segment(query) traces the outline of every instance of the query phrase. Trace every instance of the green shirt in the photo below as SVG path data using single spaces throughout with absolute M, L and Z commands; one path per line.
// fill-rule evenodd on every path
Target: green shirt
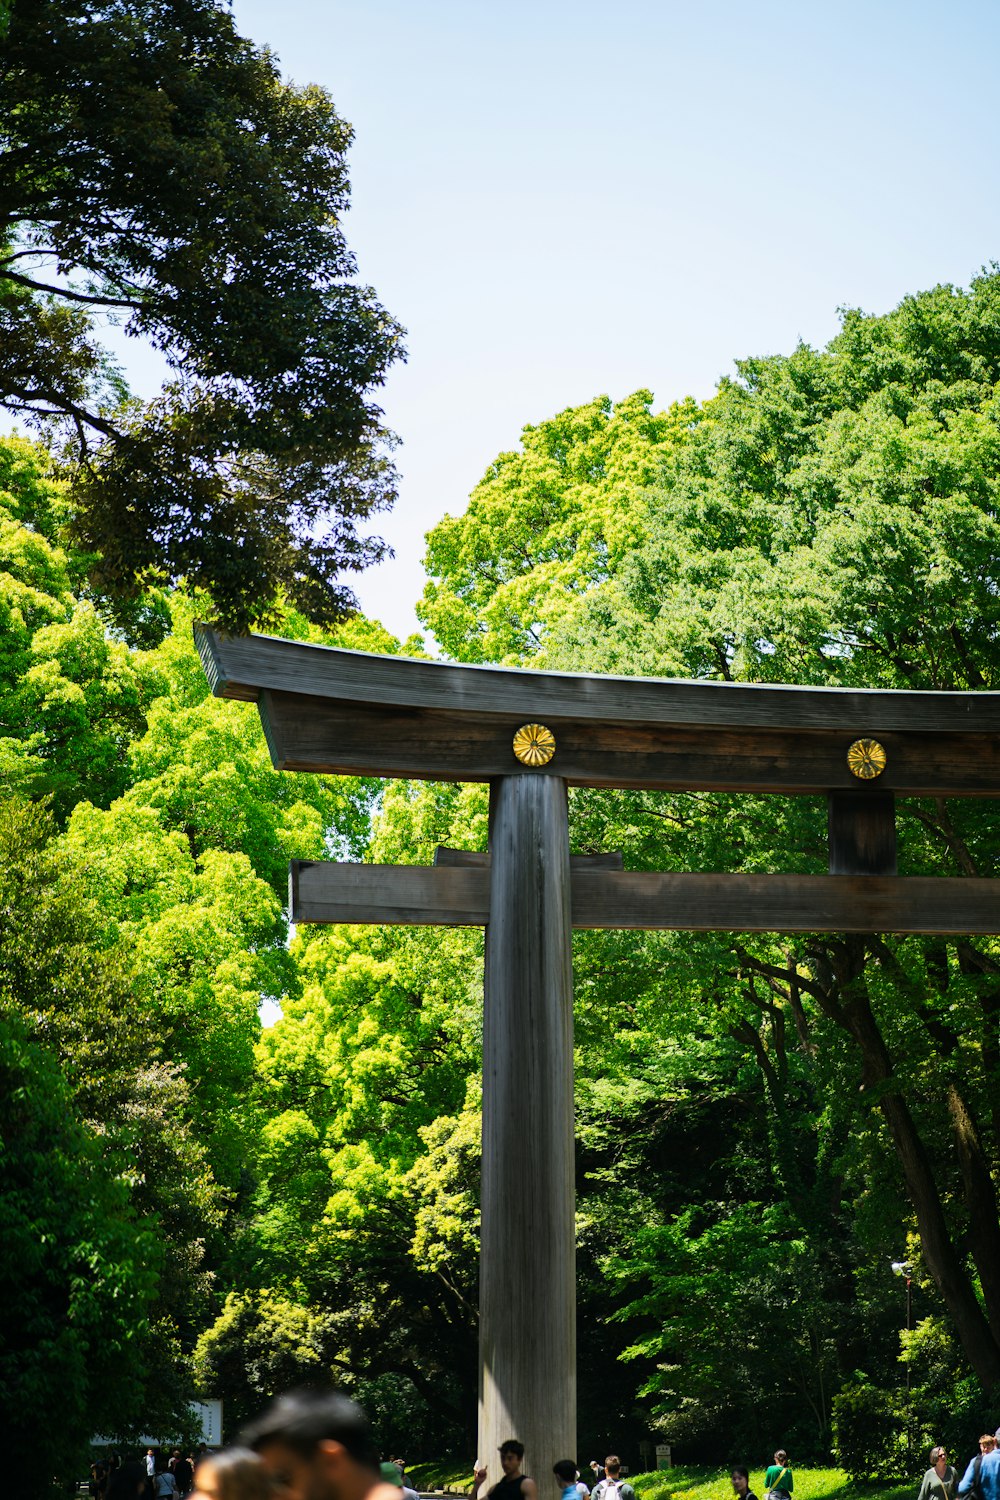
M 766 1470 L 764 1482 L 765 1493 L 775 1488 L 780 1488 L 791 1494 L 793 1490 L 793 1477 L 790 1467 L 774 1464 Z

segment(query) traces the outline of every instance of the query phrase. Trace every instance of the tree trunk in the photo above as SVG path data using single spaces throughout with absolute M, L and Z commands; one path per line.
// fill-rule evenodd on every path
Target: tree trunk
M 995 1338 L 1000 1339 L 1000 1221 L 998 1217 L 996 1192 L 976 1123 L 954 1079 L 949 1085 L 948 1102 L 962 1173 L 969 1214 L 969 1247 L 978 1269 L 989 1322 Z
M 879 1105 L 891 1133 L 907 1190 L 915 1211 L 924 1259 L 952 1318 L 961 1343 L 970 1364 L 988 1391 L 1000 1383 L 1000 1347 L 978 1302 L 974 1288 L 949 1233 L 930 1162 L 910 1112 L 893 1079 L 888 1051 L 871 1009 L 869 998 L 862 979 L 851 982 L 841 1008 L 844 1023 L 858 1044 L 862 1055 L 863 1082 L 866 1089 L 879 1089 Z

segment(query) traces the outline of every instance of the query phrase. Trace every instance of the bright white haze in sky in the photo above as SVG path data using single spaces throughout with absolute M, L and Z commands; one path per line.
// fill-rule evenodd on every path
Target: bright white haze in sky
M 356 586 L 365 611 L 403 637 L 418 627 L 412 608 L 423 589 L 423 535 L 445 512 L 458 513 L 495 454 L 516 446 L 521 428 L 605 392 L 617 400 L 639 387 L 652 388 L 659 408 L 687 394 L 705 398 L 738 357 L 790 351 L 799 339 L 821 347 L 836 331 L 839 305 L 885 312 L 907 294 L 944 281 L 963 284 L 1000 253 L 1000 109 L 1000 4 L 995 0 L 955 0 L 948 6 L 896 0 L 774 0 L 763 3 L 620 0 L 615 6 L 582 0 L 281 0 L 235 0 L 239 30 L 274 51 L 287 78 L 324 85 L 357 134 L 349 159 L 354 201 L 345 228 L 362 276 L 407 329 L 408 363 L 393 372 L 380 401 L 399 438 L 400 498 L 378 527 L 396 549 L 396 560 L 361 576 Z M 129 356 L 129 373 L 142 386 L 141 362 Z

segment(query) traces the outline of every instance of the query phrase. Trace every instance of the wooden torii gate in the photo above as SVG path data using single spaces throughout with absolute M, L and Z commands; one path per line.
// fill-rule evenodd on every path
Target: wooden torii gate
M 1000 695 L 811 688 L 560 674 L 388 658 L 262 636 L 231 639 L 196 625 L 195 639 L 213 693 L 257 703 L 274 766 L 290 771 L 491 783 L 488 854 L 439 849 L 432 868 L 293 861 L 289 878 L 294 922 L 485 925 L 479 1451 L 494 1480 L 498 1443 L 518 1436 L 544 1493 L 554 1460 L 576 1453 L 572 927 L 969 934 L 1000 933 L 1000 879 L 900 877 L 896 874 L 895 796 L 1000 796 Z M 567 819 L 567 785 L 815 795 L 828 798 L 829 875 L 625 872 L 618 856 L 570 857 Z

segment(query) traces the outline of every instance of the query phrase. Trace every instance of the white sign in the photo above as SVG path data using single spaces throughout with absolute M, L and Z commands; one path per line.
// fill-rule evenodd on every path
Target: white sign
M 222 1447 L 222 1415 L 223 1403 L 221 1399 L 212 1399 L 204 1402 L 190 1402 L 190 1409 L 196 1421 L 200 1423 L 201 1431 L 200 1441 L 210 1447 Z M 161 1435 L 142 1434 L 132 1440 L 131 1446 L 150 1447 L 174 1447 L 177 1439 L 165 1438 Z M 91 1438 L 91 1445 L 97 1447 L 115 1447 L 117 1440 L 106 1435 L 96 1435 Z
M 656 1444 L 656 1464 L 657 1470 L 665 1470 L 672 1467 L 672 1450 L 670 1444 Z
M 223 1403 L 221 1399 L 213 1399 L 203 1402 L 191 1402 L 192 1413 L 201 1421 L 202 1441 L 210 1447 L 220 1447 L 223 1441 L 222 1434 L 222 1413 Z

